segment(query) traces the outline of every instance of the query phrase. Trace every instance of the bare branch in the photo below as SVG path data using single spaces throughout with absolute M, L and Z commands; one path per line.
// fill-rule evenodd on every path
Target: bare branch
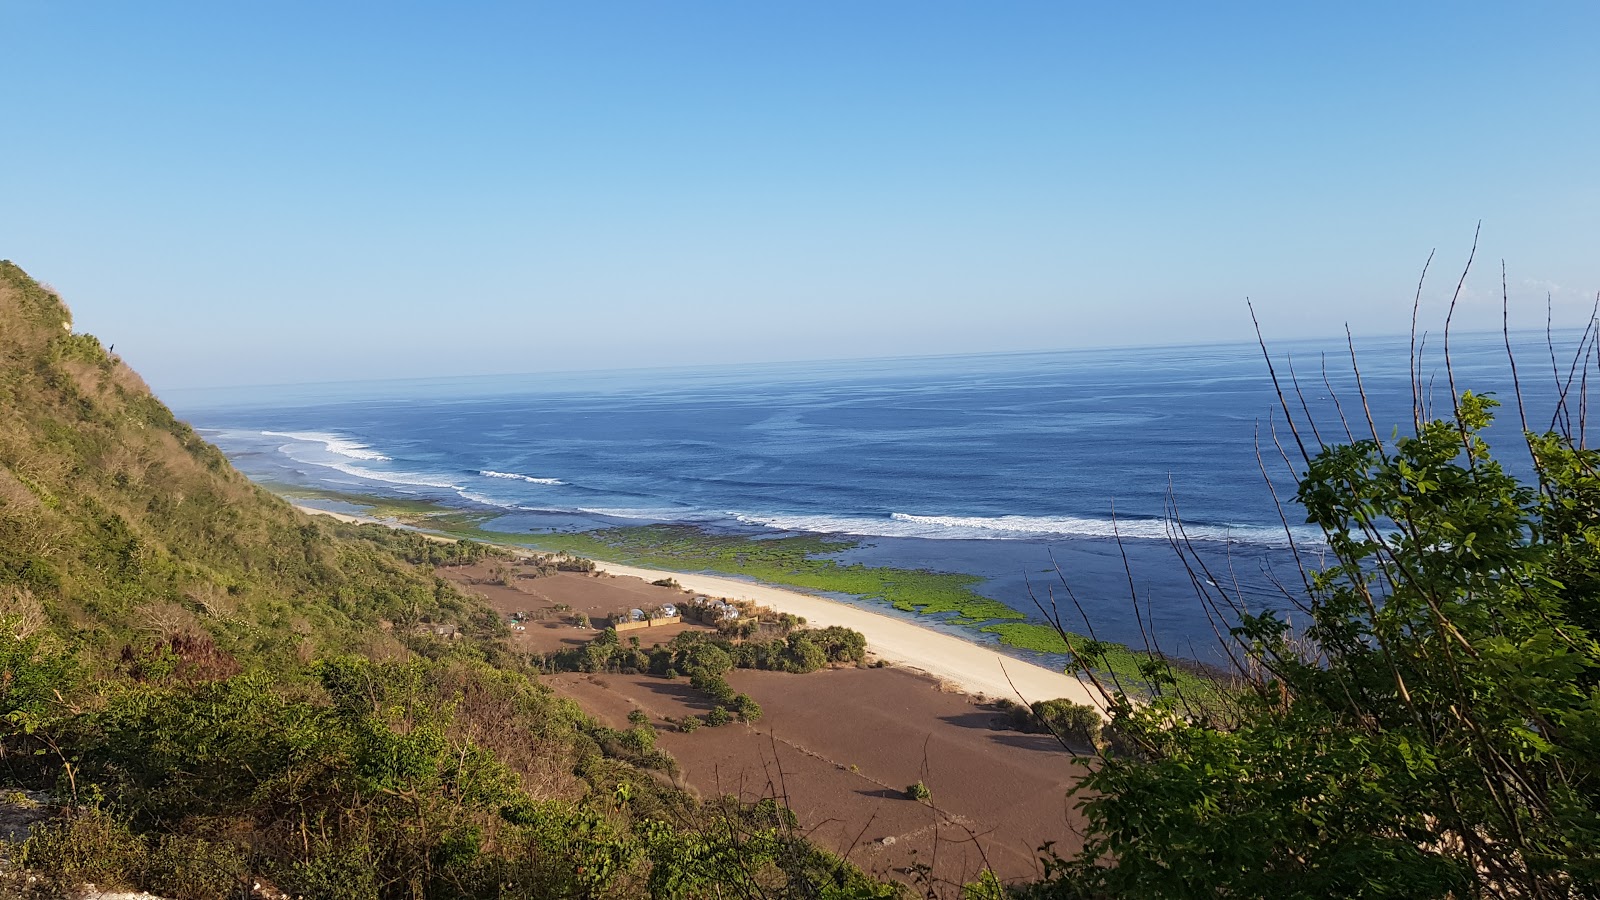
M 1411 355 L 1410 378 L 1412 393 L 1415 427 L 1420 431 L 1423 419 L 1423 413 L 1420 394 L 1420 359 L 1417 342 L 1417 328 L 1420 305 L 1420 297 L 1431 262 L 1436 252 L 1436 248 L 1431 250 L 1420 274 L 1414 299 L 1411 321 Z
M 1453 317 L 1465 280 L 1471 268 L 1477 249 L 1482 224 L 1480 220 L 1475 230 L 1471 251 L 1451 299 L 1445 321 L 1444 332 L 1444 358 L 1448 382 L 1450 389 L 1454 417 L 1462 431 L 1463 441 L 1467 446 L 1469 460 L 1473 450 L 1467 440 L 1465 424 L 1461 422 L 1459 403 L 1460 396 L 1453 376 L 1452 355 L 1450 351 L 1450 330 Z

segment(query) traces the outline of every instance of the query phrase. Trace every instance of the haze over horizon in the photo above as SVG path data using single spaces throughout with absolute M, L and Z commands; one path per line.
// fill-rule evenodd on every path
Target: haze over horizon
M 17 133 L 0 156 L 0 252 L 63 293 L 81 329 L 97 334 L 161 388 L 1236 341 L 1250 337 L 1243 297 L 1254 298 L 1269 339 L 1404 332 L 1422 262 L 1438 247 L 1424 300 L 1439 319 L 1482 219 L 1483 237 L 1457 322 L 1464 329 L 1498 327 L 1501 258 L 1519 326 L 1543 325 L 1547 293 L 1560 325 L 1581 322 L 1600 287 L 1600 175 L 1590 158 L 1600 132 L 1600 89 L 1587 44 L 1600 23 L 1594 4 L 1344 6 L 1326 12 L 1258 5 L 1073 8 L 1047 3 L 985 7 L 915 4 L 486 6 L 441 16 L 418 6 L 63 5 L 0 0 L 0 20 L 14 37 L 0 63 L 0 90 Z

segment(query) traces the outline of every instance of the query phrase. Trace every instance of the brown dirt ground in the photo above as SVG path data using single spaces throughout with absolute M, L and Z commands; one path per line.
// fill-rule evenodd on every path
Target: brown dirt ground
M 683 679 L 669 680 L 652 676 L 567 673 L 543 676 L 544 682 L 611 727 L 626 728 L 630 710 L 645 709 L 659 733 L 658 744 L 679 760 L 685 781 L 703 796 L 731 794 L 750 800 L 771 796 L 782 798 L 817 845 L 845 856 L 869 872 L 905 880 L 913 863 L 927 863 L 939 879 L 969 880 L 986 865 L 1006 880 L 1038 877 L 1037 847 L 1050 840 L 1064 856 L 1079 847 L 1068 791 L 1084 771 L 1051 737 L 999 729 L 997 714 L 974 698 L 944 690 L 926 676 L 895 668 L 827 669 L 804 675 L 738 669 L 727 676 L 731 686 L 755 699 L 765 711 L 761 721 L 679 733 L 667 720 L 707 712 L 712 704 Z M 681 601 L 685 593 L 630 578 L 569 573 L 517 580 L 515 589 L 489 583 L 487 566 L 441 569 L 440 575 L 485 598 L 504 615 L 565 604 L 596 619 L 619 608 Z M 554 621 L 533 622 L 513 639 L 519 648 L 538 653 L 583 644 L 597 633 Z M 686 629 L 711 630 L 688 624 L 634 631 L 646 648 Z M 905 788 L 921 779 L 932 791 L 932 806 L 905 799 Z
M 986 864 L 1006 880 L 1038 875 L 1035 848 L 1051 840 L 1063 854 L 1077 848 L 1067 792 L 1083 769 L 1049 737 L 996 729 L 996 714 L 965 695 L 942 692 L 931 680 L 903 670 L 887 669 L 831 669 L 805 675 L 743 670 L 730 673 L 729 683 L 762 705 L 765 716 L 754 726 L 738 724 L 680 734 L 666 720 L 706 712 L 711 704 L 684 682 L 645 675 L 591 675 L 567 673 L 543 677 L 545 682 L 612 727 L 626 728 L 628 711 L 644 708 L 661 734 L 657 744 L 677 757 L 688 783 L 703 795 L 733 794 L 749 801 L 769 796 L 783 797 L 813 841 L 880 875 L 905 877 L 907 867 L 919 861 L 933 866 L 938 876 L 953 880 L 970 878 Z M 905 799 L 905 788 L 920 779 L 931 788 L 933 807 Z
M 566 620 L 566 616 L 580 612 L 597 621 L 619 610 L 659 606 L 665 603 L 679 604 L 692 595 L 678 589 L 652 585 L 635 578 L 566 572 L 540 577 L 527 577 L 525 567 L 516 567 L 515 588 L 491 582 L 488 563 L 471 566 L 440 568 L 437 573 L 464 590 L 484 597 L 503 618 L 517 612 L 537 614 L 563 604 L 571 607 L 571 613 L 549 614 L 551 618 L 526 622 L 526 631 L 513 632 L 512 646 L 528 652 L 543 653 L 585 645 L 598 631 L 578 628 Z M 715 630 L 688 622 L 626 632 L 624 637 L 637 637 L 645 648 L 667 642 L 683 630 L 711 631 Z

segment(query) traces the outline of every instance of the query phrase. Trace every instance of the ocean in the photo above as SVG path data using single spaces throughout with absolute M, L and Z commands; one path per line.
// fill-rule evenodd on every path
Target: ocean
M 981 576 L 980 592 L 1036 618 L 1069 588 L 1082 608 L 1061 609 L 1069 628 L 1091 623 L 1100 637 L 1141 646 L 1152 632 L 1166 651 L 1211 662 L 1219 658 L 1215 631 L 1169 541 L 1174 511 L 1211 570 L 1252 607 L 1288 608 L 1281 586 L 1299 584 L 1290 536 L 1314 565 L 1322 539 L 1292 502 L 1295 481 L 1272 435 L 1297 459 L 1259 346 L 1239 344 L 828 362 L 416 380 L 169 392 L 164 398 L 250 477 L 263 483 L 424 500 L 494 515 L 485 527 L 510 534 L 669 522 L 756 534 L 816 533 L 857 537 L 844 559 Z M 1371 434 L 1342 341 L 1278 343 L 1270 349 L 1286 391 L 1292 369 L 1323 440 L 1345 440 L 1335 396 L 1356 435 Z M 1374 426 L 1385 439 L 1411 424 L 1410 337 L 1357 340 L 1356 347 Z M 1451 336 L 1457 387 L 1497 393 L 1508 405 L 1490 435 L 1525 470 L 1502 335 Z M 1518 359 L 1531 405 L 1548 421 L 1553 375 L 1543 335 L 1517 335 Z M 1438 409 L 1449 410 L 1447 376 L 1438 351 L 1426 347 L 1423 387 Z

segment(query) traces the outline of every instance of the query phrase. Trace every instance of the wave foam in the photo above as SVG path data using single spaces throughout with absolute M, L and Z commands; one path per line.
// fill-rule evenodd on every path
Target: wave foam
M 523 510 L 525 508 L 480 493 L 458 489 L 456 492 L 461 498 L 471 502 L 507 510 Z
M 704 518 L 682 508 L 592 508 L 578 507 L 575 512 L 582 514 L 603 516 L 613 518 L 631 519 L 664 522 L 679 522 L 700 520 Z
M 368 445 L 342 435 L 318 432 L 290 432 L 260 431 L 261 436 L 285 438 L 296 441 L 322 444 L 327 452 L 353 459 L 373 461 L 390 461 L 391 457 L 377 452 Z
M 298 455 L 286 445 L 279 451 L 298 464 L 331 469 L 355 478 L 391 484 L 459 490 L 461 486 L 448 476 L 422 472 L 385 471 L 335 459 L 309 458 L 303 454 Z M 368 445 L 343 435 L 320 432 L 289 432 L 261 431 L 262 436 L 282 438 L 302 444 L 320 444 L 327 453 L 352 460 L 366 462 L 390 462 L 392 458 L 373 449 Z
M 518 480 L 533 484 L 548 485 L 563 485 L 567 483 L 554 478 L 546 478 L 530 476 L 517 473 L 508 473 L 485 470 L 481 470 L 477 473 L 483 477 Z
M 312 462 L 298 459 L 298 462 L 330 468 L 357 478 L 393 484 L 440 488 L 458 491 L 462 488 L 449 478 L 425 473 L 399 472 L 386 472 L 339 462 Z
M 732 514 L 741 523 L 791 531 L 887 537 L 907 537 L 937 539 L 1028 539 L 1082 537 L 1118 537 L 1141 540 L 1168 540 L 1177 524 L 1164 519 L 1106 519 L 1079 517 L 1046 517 L 1011 515 L 993 517 L 920 515 L 894 512 L 889 517 Z M 1183 530 L 1190 540 L 1285 546 L 1289 542 L 1281 526 L 1184 524 Z M 1322 541 L 1321 532 L 1307 527 L 1293 529 L 1294 540 L 1309 543 Z

